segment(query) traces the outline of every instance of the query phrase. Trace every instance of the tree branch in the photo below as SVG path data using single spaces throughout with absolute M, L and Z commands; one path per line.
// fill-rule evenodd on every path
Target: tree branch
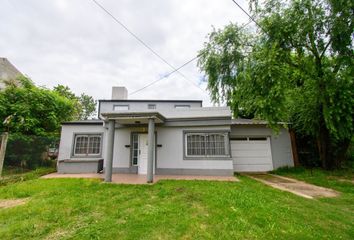
M 321 60 L 324 55 L 327 49 L 331 43 L 332 41 L 332 39 L 330 39 L 330 40 L 325 47 L 320 56 L 320 58 Z

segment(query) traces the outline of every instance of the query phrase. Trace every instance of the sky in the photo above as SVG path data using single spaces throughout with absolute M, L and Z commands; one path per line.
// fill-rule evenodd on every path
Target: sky
M 24 74 L 32 79 L 37 85 L 51 88 L 59 84 L 68 86 L 76 94 L 85 93 L 92 96 L 96 99 L 111 99 L 111 86 L 125 86 L 130 94 L 172 71 L 171 67 L 159 59 L 141 44 L 91 0 L 0 0 L 0 57 L 6 57 Z M 96 0 L 134 33 L 167 61 L 176 68 L 195 57 L 207 39 L 207 35 L 214 28 L 221 28 L 231 22 L 242 24 L 248 22 L 247 16 L 230 0 Z M 130 99 L 196 99 L 204 101 L 204 106 L 212 106 L 203 73 L 197 66 L 196 60 L 179 70 L 188 80 L 176 73 L 141 91 L 128 97 Z M 247 10 L 247 0 L 237 0 Z

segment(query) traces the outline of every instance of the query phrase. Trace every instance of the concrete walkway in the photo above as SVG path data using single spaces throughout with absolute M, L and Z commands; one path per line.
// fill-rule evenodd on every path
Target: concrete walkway
M 250 177 L 265 184 L 281 190 L 290 192 L 299 196 L 311 199 L 315 198 L 326 197 L 336 197 L 340 193 L 334 190 L 322 187 L 317 186 L 300 181 L 294 179 L 272 174 L 246 174 Z
M 224 181 L 233 182 L 240 181 L 236 177 L 232 176 L 201 176 L 173 175 L 154 175 L 154 184 L 160 180 L 164 180 L 168 179 L 175 180 L 197 180 L 218 181 Z M 147 184 L 147 179 L 146 175 L 134 174 L 112 174 L 112 183 L 123 184 Z M 89 178 L 104 179 L 104 174 L 66 174 L 52 173 L 41 177 L 46 179 L 51 178 Z

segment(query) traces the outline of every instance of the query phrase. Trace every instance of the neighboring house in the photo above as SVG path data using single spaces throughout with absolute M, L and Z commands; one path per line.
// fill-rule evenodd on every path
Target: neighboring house
M 20 84 L 16 80 L 18 77 L 23 75 L 16 67 L 9 62 L 7 58 L 0 58 L 0 90 L 1 90 L 5 88 L 5 85 L 4 81 L 13 80 L 14 82 Z
M 62 124 L 61 137 L 58 160 L 58 173 L 79 173 L 100 171 L 104 166 L 106 182 L 111 180 L 111 173 L 147 174 L 147 181 L 151 182 L 154 174 L 220 175 L 232 175 L 236 172 L 261 172 L 268 171 L 285 166 L 294 166 L 290 138 L 288 130 L 281 128 L 278 135 L 266 126 L 266 122 L 241 119 L 233 119 L 229 107 L 202 107 L 202 101 L 190 100 L 133 100 L 127 99 L 127 90 L 123 87 L 113 87 L 111 100 L 99 100 L 98 120 L 66 122 Z

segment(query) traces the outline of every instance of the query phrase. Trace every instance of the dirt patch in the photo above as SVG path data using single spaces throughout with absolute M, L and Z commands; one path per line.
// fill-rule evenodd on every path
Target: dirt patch
M 69 231 L 61 229 L 60 229 L 58 230 L 57 230 L 46 237 L 45 240 L 48 240 L 64 238 L 64 237 L 69 235 L 70 233 Z
M 252 178 L 265 184 L 281 190 L 290 192 L 299 196 L 311 199 L 313 198 L 326 197 L 336 197 L 340 194 L 335 190 L 317 186 L 300 181 L 290 178 L 280 176 L 271 174 L 247 174 Z
M 26 204 L 29 200 L 29 198 L 24 198 L 22 199 L 8 199 L 0 200 L 0 208 L 9 208 L 17 206 Z
M 354 184 L 354 180 L 347 179 L 341 178 L 337 178 L 338 181 L 348 183 Z

